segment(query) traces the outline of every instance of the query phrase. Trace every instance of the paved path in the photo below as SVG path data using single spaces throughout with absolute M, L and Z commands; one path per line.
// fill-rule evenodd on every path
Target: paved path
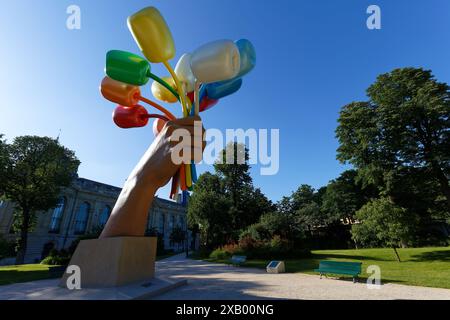
M 157 297 L 156 299 L 174 299 L 178 300 L 191 299 L 205 300 L 212 299 L 348 299 L 356 300 L 367 299 L 439 299 L 450 300 L 450 290 L 442 289 L 389 284 L 382 285 L 380 289 L 368 289 L 365 283 L 354 283 L 347 281 L 332 279 L 319 279 L 319 276 L 296 273 L 297 274 L 267 274 L 263 269 L 243 268 L 209 262 L 187 259 L 182 254 L 157 262 L 157 276 L 161 276 L 176 279 L 188 279 L 188 285 L 181 287 Z

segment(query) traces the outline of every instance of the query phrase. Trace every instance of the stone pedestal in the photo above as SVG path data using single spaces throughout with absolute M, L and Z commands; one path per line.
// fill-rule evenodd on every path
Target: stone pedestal
M 139 282 L 144 282 L 154 278 L 157 240 L 157 237 L 116 237 L 114 238 L 108 238 L 89 240 L 82 240 L 79 244 L 69 264 L 79 266 L 81 273 L 81 288 L 98 288 L 117 287 Z M 66 280 L 71 275 L 65 273 L 60 282 L 60 287 L 66 287 Z

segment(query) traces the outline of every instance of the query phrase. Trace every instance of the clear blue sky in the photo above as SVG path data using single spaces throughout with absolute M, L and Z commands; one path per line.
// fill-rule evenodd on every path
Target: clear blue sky
M 209 41 L 225 38 L 234 39 L 249 38 L 257 49 L 257 68 L 243 80 L 244 84 L 238 93 L 221 101 L 216 107 L 202 114 L 205 126 L 217 128 L 280 128 L 280 172 L 274 176 L 260 176 L 257 165 L 252 170 L 254 181 L 274 202 L 295 189 L 304 182 L 319 188 L 346 169 L 335 160 L 337 144 L 334 133 L 340 108 L 351 101 L 365 99 L 365 90 L 379 74 L 398 67 L 421 66 L 432 70 L 440 81 L 450 82 L 450 0 L 413 1 L 409 0 L 384 1 L 378 0 L 310 0 L 306 1 L 178 0 L 151 1 L 63 0 L 16 0 L 2 3 L 0 13 L 0 67 L 0 130 L 9 141 L 16 136 L 28 134 L 56 136 L 61 128 L 61 142 L 75 151 L 82 163 L 79 172 L 82 177 L 120 186 L 153 139 L 151 127 L 126 131 L 115 127 L 110 118 L 114 105 L 100 97 L 98 87 L 103 75 L 105 53 L 112 48 L 140 53 L 126 25 L 127 16 L 148 5 L 157 6 L 168 22 L 176 43 L 177 55 L 172 64 L 182 55 Z M 371 4 L 380 5 L 382 12 L 382 30 L 371 31 L 366 28 L 366 8 Z M 75 31 L 66 30 L 66 8 L 71 4 L 79 5 L 82 13 L 82 29 Z M 168 74 L 161 66 L 152 66 L 158 75 Z M 159 196 L 168 197 L 168 187 L 159 191 Z M 200 166 L 199 171 L 213 170 L 211 166 Z M 148 85 L 142 92 L 150 96 Z

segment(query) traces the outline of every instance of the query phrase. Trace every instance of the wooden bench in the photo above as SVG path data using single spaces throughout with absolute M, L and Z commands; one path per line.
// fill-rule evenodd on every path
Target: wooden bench
M 361 274 L 361 270 L 362 262 L 352 262 L 330 261 L 320 261 L 319 268 L 313 271 L 320 273 L 320 277 L 321 279 L 323 274 L 349 275 L 353 277 L 353 282 L 355 282 L 359 274 Z
M 234 265 L 240 266 L 241 265 L 246 262 L 247 257 L 245 256 L 241 256 L 233 255 L 230 260 L 230 262 Z

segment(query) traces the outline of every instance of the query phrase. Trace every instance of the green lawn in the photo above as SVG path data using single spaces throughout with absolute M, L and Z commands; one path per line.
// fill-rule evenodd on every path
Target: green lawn
M 409 285 L 446 288 L 450 289 L 450 247 L 437 247 L 433 248 L 407 248 L 398 250 L 402 262 L 397 262 L 393 249 L 366 249 L 344 250 L 324 250 L 312 251 L 312 257 L 306 259 L 286 260 L 286 272 L 316 274 L 313 270 L 317 268 L 320 260 L 355 261 L 363 261 L 361 278 L 366 279 L 367 275 L 366 270 L 369 265 L 378 265 L 381 270 L 382 283 L 390 282 L 395 283 Z M 265 268 L 268 262 L 264 260 L 249 260 L 244 266 L 250 267 Z
M 15 283 L 32 281 L 37 280 L 41 280 L 51 278 L 51 276 L 49 272 L 50 268 L 54 268 L 56 266 L 52 266 L 37 264 L 28 264 L 30 265 L 10 266 L 6 266 L 0 267 L 0 285 L 3 285 Z
M 440 247 L 438 248 L 415 248 L 399 249 L 398 251 L 403 262 L 399 263 L 395 260 L 395 256 L 392 249 L 370 249 L 348 250 L 321 250 L 312 252 L 312 257 L 307 259 L 286 260 L 286 271 L 295 273 L 298 272 L 312 274 L 316 274 L 313 270 L 317 268 L 320 260 L 359 261 L 363 261 L 363 274 L 360 278 L 366 278 L 365 271 L 369 265 L 378 265 L 381 269 L 382 282 L 392 282 L 401 284 L 433 287 L 450 288 L 450 247 Z M 28 265 L 0 267 L 0 285 L 46 279 L 50 277 L 49 270 L 52 266 L 36 264 Z M 244 265 L 250 267 L 265 268 L 268 262 L 264 260 L 250 260 Z M 167 257 L 162 255 L 158 260 Z M 218 261 L 226 263 L 228 261 Z

